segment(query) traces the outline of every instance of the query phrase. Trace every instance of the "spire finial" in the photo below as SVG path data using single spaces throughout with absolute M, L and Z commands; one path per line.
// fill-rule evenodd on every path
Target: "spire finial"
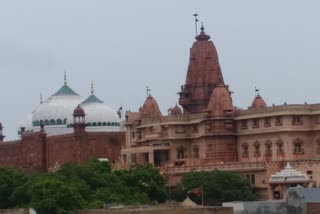
M 201 22 L 201 28 L 200 28 L 202 32 L 204 32 L 204 28 L 205 29 L 203 25 L 203 22 Z
M 91 95 L 94 95 L 94 85 L 92 80 L 91 85 Z
M 40 104 L 44 103 L 43 102 L 42 92 L 41 94 L 40 92 Z
M 64 72 L 64 85 L 67 85 L 67 80 L 66 69 Z
M 255 97 L 259 96 L 259 92 L 260 90 L 256 88 L 258 87 L 255 86 Z
M 151 90 L 147 85 L 146 88 L 146 93 L 148 98 L 151 94 L 151 92 L 150 94 Z

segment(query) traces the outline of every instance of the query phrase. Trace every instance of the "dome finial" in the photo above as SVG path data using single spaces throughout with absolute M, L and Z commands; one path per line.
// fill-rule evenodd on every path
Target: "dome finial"
M 67 85 L 67 81 L 66 70 L 64 72 L 64 85 Z
M 92 80 L 91 85 L 91 95 L 94 95 L 94 85 Z
M 203 22 L 201 22 L 201 28 L 200 28 L 202 32 L 204 32 L 204 28 L 205 29 L 203 25 Z

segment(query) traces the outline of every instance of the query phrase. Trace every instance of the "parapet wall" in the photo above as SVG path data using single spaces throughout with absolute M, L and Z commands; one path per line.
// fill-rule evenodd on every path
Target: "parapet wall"
M 233 208 L 231 207 L 209 207 L 207 208 L 172 208 L 168 209 L 164 208 L 158 209 L 157 208 L 151 209 L 153 208 L 147 209 L 137 209 L 139 208 L 133 209 L 127 209 L 111 210 L 113 209 L 107 210 L 82 210 L 77 212 L 77 214 L 138 214 L 136 213 L 143 214 L 233 214 Z

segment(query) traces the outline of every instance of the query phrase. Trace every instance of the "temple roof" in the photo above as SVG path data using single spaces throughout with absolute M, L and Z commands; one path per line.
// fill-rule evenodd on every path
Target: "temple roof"
M 271 175 L 271 177 L 269 181 L 269 183 L 304 183 L 309 182 L 307 175 L 303 173 L 298 171 L 293 168 L 292 167 L 288 161 L 284 169 L 279 172 L 278 172 L 275 174 Z
M 265 108 L 267 107 L 266 103 L 262 97 L 258 94 L 257 95 L 253 101 L 250 107 L 251 108 Z

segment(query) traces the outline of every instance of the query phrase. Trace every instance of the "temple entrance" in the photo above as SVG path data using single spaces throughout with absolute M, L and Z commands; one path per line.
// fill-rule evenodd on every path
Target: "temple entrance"
M 164 164 L 168 161 L 169 161 L 170 154 L 170 150 L 155 150 L 154 153 L 154 165 L 156 166 L 160 166 Z

